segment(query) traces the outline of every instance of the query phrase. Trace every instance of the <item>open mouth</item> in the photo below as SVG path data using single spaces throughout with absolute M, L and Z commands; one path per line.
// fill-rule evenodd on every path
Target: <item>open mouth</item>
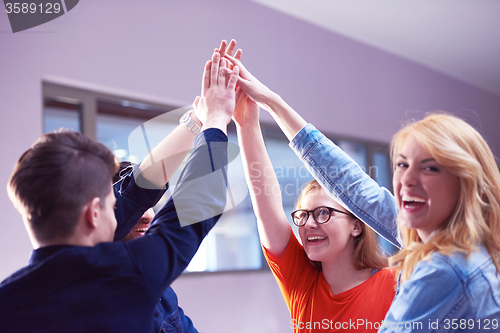
M 145 233 L 147 230 L 147 228 L 136 228 L 131 230 L 135 231 L 133 232 L 141 233 Z
M 409 209 L 417 209 L 422 207 L 426 202 L 426 200 L 418 197 L 414 197 L 403 195 L 402 198 L 404 208 Z
M 322 236 L 310 236 L 306 238 L 309 243 L 318 243 L 326 239 L 328 237 Z

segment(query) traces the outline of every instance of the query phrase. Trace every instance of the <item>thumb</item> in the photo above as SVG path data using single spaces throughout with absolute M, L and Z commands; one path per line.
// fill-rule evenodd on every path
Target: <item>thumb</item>
M 199 102 L 201 97 L 200 96 L 196 96 L 196 97 L 192 104 L 193 108 L 193 109 L 197 109 Z

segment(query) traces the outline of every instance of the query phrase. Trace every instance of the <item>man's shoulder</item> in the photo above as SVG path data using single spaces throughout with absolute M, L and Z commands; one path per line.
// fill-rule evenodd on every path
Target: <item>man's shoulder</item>
M 122 274 L 124 269 L 127 269 L 126 260 L 128 260 L 128 256 L 120 243 L 103 243 L 94 247 L 78 246 L 69 246 L 63 247 L 54 251 L 46 251 L 47 249 L 41 249 L 34 251 L 30 264 L 20 269 L 5 279 L 0 285 L 0 308 L 4 300 L 9 299 L 15 299 L 20 302 L 26 302 L 37 295 L 48 294 L 66 285 L 76 282 L 81 282 L 88 278 L 90 280 L 96 277 L 96 272 L 106 270 L 110 274 L 116 271 L 116 274 Z

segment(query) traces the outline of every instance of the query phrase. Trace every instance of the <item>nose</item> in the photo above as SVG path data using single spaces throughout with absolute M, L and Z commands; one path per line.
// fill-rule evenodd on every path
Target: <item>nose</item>
M 304 227 L 311 229 L 316 229 L 318 227 L 318 223 L 314 220 L 312 213 L 310 213 L 307 219 L 305 225 L 304 223 Z
M 411 187 L 417 185 L 418 181 L 418 169 L 415 167 L 409 166 L 404 172 L 402 176 L 401 177 L 401 182 L 403 186 Z

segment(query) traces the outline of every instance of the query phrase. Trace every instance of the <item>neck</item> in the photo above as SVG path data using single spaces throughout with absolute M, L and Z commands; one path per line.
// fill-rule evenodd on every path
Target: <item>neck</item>
M 365 269 L 359 270 L 354 267 L 353 262 L 353 257 L 349 258 L 344 258 L 344 260 L 338 260 L 335 262 L 322 262 L 322 274 L 329 286 L 332 295 L 336 295 L 353 288 L 367 280 L 371 275 L 371 269 Z
M 80 222 L 76 227 L 72 234 L 67 237 L 59 237 L 53 238 L 49 240 L 43 241 L 32 239 L 32 244 L 35 249 L 42 247 L 58 245 L 84 246 L 94 246 L 98 243 L 94 239 L 93 234 L 91 229 L 85 228 Z
M 59 245 L 83 246 L 93 246 L 97 245 L 92 243 L 88 238 L 82 239 L 81 238 L 77 239 L 69 238 L 65 238 L 67 239 L 54 239 L 49 241 L 41 242 L 37 242 L 36 247 L 33 243 L 35 249 L 43 247 Z

